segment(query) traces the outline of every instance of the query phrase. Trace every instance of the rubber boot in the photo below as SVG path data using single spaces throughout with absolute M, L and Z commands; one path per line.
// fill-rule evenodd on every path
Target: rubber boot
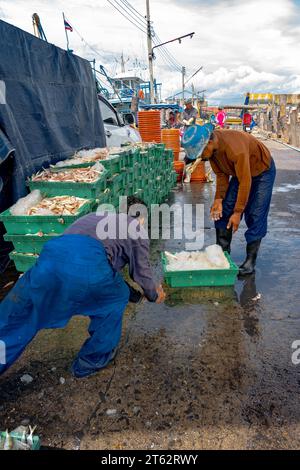
M 239 275 L 245 275 L 252 274 L 255 270 L 256 261 L 259 248 L 261 243 L 261 239 L 260 239 L 248 244 L 247 245 L 247 249 L 246 247 L 247 255 L 246 259 L 244 262 L 239 268 Z
M 232 229 L 225 229 L 217 228 L 216 231 L 216 242 L 222 249 L 230 254 L 231 250 L 232 233 Z

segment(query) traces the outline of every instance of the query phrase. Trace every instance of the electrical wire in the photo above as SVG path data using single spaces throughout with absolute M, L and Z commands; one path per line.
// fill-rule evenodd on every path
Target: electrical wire
M 144 20 L 142 20 L 139 18 L 132 16 L 132 13 L 130 9 L 125 5 L 124 4 L 123 0 L 114 0 L 114 1 L 121 9 L 124 12 L 128 15 L 129 15 L 131 19 L 137 23 L 141 28 L 146 28 L 147 31 L 147 22 L 144 18 Z
M 124 0 L 120 0 L 126 9 L 128 9 L 132 15 L 133 14 L 136 18 L 136 19 L 144 24 L 144 26 L 147 26 L 147 21 L 145 16 L 144 16 L 135 9 L 128 1 Z
M 77 28 L 73 26 L 73 22 L 71 22 L 72 26 L 72 27 L 75 32 L 84 43 L 95 53 L 100 57 L 102 61 L 104 60 L 102 56 L 99 51 L 89 44 L 80 33 L 77 29 Z M 68 20 L 67 17 L 66 20 Z
M 126 0 L 120 0 L 124 6 L 120 5 L 119 0 L 115 0 L 115 2 L 121 9 L 127 15 L 129 15 L 130 19 L 124 14 L 114 5 L 113 5 L 125 18 L 131 22 L 138 22 L 135 25 L 137 28 L 137 24 L 142 28 L 147 28 L 147 22 L 144 16 L 137 10 Z M 182 67 L 179 63 L 174 57 L 168 50 L 165 46 L 162 46 L 159 51 L 159 53 L 163 60 L 176 71 L 180 72 L 182 71 Z M 153 29 L 153 42 L 157 45 L 162 42 L 162 41 L 155 32 Z M 108 0 L 111 5 L 113 3 L 109 0 Z M 147 34 L 147 31 L 142 31 Z M 157 41 L 155 43 L 155 37 Z M 135 17 L 131 16 L 134 15 Z
M 174 65 L 165 54 L 166 53 L 162 50 L 158 49 L 158 53 L 160 57 L 164 62 L 167 65 L 172 68 L 172 70 L 176 71 L 177 72 L 181 72 L 181 69 L 180 69 L 175 66 Z
M 166 54 L 174 64 L 177 67 L 181 70 L 182 70 L 182 66 L 176 59 L 169 51 L 166 46 L 163 46 L 160 48 L 164 50 Z M 154 32 L 154 38 L 159 42 L 157 43 L 161 43 L 163 42 L 158 35 Z
M 107 0 L 110 5 L 112 6 L 124 17 L 137 28 L 144 33 L 147 34 L 147 31 L 143 29 L 136 23 L 131 19 L 127 17 L 124 13 L 124 9 L 122 12 L 116 5 L 113 4 L 111 0 Z
M 167 64 L 172 67 L 175 71 L 180 72 L 182 71 L 182 67 L 177 65 L 168 55 L 164 48 L 162 47 L 161 47 L 157 49 L 157 50 L 160 55 Z M 155 45 L 159 45 L 159 43 L 154 37 L 153 41 Z
M 144 16 L 137 10 L 126 0 L 120 0 L 123 2 L 121 3 L 126 3 L 130 8 L 130 9 L 138 14 L 138 16 L 139 16 L 145 20 L 146 22 L 145 17 L 146 16 Z

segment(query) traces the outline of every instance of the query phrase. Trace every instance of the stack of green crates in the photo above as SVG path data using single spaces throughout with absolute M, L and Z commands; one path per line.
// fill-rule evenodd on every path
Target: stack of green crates
M 176 173 L 173 168 L 173 150 L 166 150 L 164 144 L 155 144 L 141 148 L 129 146 L 119 153 L 101 161 L 106 170 L 95 183 L 49 182 L 28 181 L 30 190 L 38 189 L 48 197 L 70 195 L 87 199 L 86 203 L 75 216 L 13 216 L 8 209 L 0 215 L 0 219 L 4 224 L 6 231 L 5 240 L 13 243 L 14 251 L 9 255 L 14 261 L 17 269 L 22 272 L 28 270 L 35 262 L 45 243 L 53 237 L 62 234 L 68 226 L 80 217 L 96 209 L 99 204 L 111 205 L 118 209 L 120 196 L 136 196 L 143 200 L 148 207 L 154 204 L 160 204 L 166 199 L 171 190 L 176 184 Z M 93 162 L 80 165 L 64 167 L 60 169 L 91 166 Z
M 166 150 L 164 144 L 156 144 L 143 148 L 130 148 L 119 155 L 114 155 L 115 163 L 119 159 L 122 163 L 114 165 L 113 172 L 111 170 L 111 163 L 106 166 L 110 173 L 110 177 L 108 181 L 108 187 L 110 191 L 110 198 L 108 202 L 118 208 L 119 196 L 129 196 L 133 195 L 140 198 L 149 206 L 162 203 L 167 197 L 171 190 L 176 184 L 177 176 L 173 166 L 174 159 L 172 150 Z M 105 165 L 105 159 L 102 163 Z
M 85 204 L 81 207 L 76 215 L 69 215 L 65 216 L 51 215 L 47 216 L 39 215 L 21 215 L 23 216 L 12 215 L 9 208 L 0 215 L 0 220 L 4 225 L 7 232 L 4 237 L 5 240 L 13 243 L 14 247 L 14 251 L 10 253 L 10 257 L 15 263 L 17 270 L 21 272 L 26 271 L 35 264 L 36 260 L 42 249 L 44 244 L 53 237 L 62 234 L 66 228 L 76 221 L 80 217 L 87 214 L 93 209 L 94 200 L 87 200 Z

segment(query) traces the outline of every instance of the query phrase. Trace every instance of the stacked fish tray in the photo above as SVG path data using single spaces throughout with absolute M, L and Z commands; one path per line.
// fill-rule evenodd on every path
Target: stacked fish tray
M 101 164 L 106 168 L 108 177 L 106 188 L 103 195 L 97 199 L 100 203 L 109 204 L 118 209 L 119 204 L 119 198 L 122 196 L 136 196 L 143 200 L 148 207 L 152 204 L 158 204 L 165 200 L 173 187 L 176 185 L 176 174 L 173 169 L 173 152 L 170 150 L 166 150 L 164 144 L 139 144 L 120 148 L 114 150 L 115 154 L 109 155 L 106 159 L 101 160 Z
M 65 229 L 80 217 L 87 214 L 93 209 L 94 203 L 94 199 L 86 199 L 73 196 L 63 196 L 53 197 L 43 194 L 35 206 L 30 207 L 24 215 L 16 215 L 12 208 L 5 211 L 0 215 L 0 219 L 3 223 L 7 232 L 3 239 L 13 243 L 14 247 L 14 251 L 10 254 L 10 258 L 14 261 L 18 271 L 23 272 L 27 270 L 34 265 L 43 247 L 44 243 L 56 236 L 61 235 Z M 37 191 L 30 194 L 41 193 Z
M 0 219 L 4 224 L 6 231 L 5 240 L 13 243 L 15 250 L 9 255 L 15 263 L 17 270 L 24 272 L 34 265 L 45 243 L 54 237 L 62 234 L 66 228 L 82 216 L 95 210 L 101 204 L 109 205 L 118 208 L 120 196 L 136 196 L 143 200 L 148 207 L 152 204 L 159 204 L 166 199 L 170 191 L 176 184 L 176 174 L 173 170 L 173 151 L 165 149 L 164 144 L 137 144 L 137 145 L 114 149 L 110 153 L 105 149 L 95 149 L 76 153 L 73 158 L 58 163 L 45 170 L 41 171 L 29 178 L 28 185 L 31 192 L 39 192 L 43 198 L 37 206 L 30 209 L 27 213 L 17 215 L 9 209 L 0 214 Z M 60 211 L 58 204 L 61 200 L 65 201 L 69 209 Z M 75 211 L 69 210 L 73 203 L 76 209 L 76 199 L 80 203 Z M 54 208 L 53 214 L 48 207 Z

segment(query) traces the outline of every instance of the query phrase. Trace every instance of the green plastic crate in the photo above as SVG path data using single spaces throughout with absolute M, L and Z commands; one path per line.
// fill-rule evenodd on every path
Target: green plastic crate
M 134 191 L 141 189 L 143 190 L 147 185 L 147 180 L 141 177 L 139 177 L 134 179 L 133 186 Z
M 110 205 L 111 203 L 117 210 L 119 206 L 119 198 L 120 197 L 116 196 L 110 201 Z
M 126 178 L 125 173 L 120 173 L 122 174 L 116 174 L 109 180 L 108 181 L 109 186 L 113 194 L 114 192 L 115 196 L 117 194 L 125 188 L 126 184 Z
M 107 159 L 103 160 L 101 160 L 102 165 L 106 168 L 109 173 L 110 177 L 117 173 L 121 173 L 124 169 L 125 166 L 124 157 L 122 154 L 116 154 Z
M 43 248 L 44 244 L 48 241 L 53 239 L 57 236 L 56 234 L 39 236 L 37 235 L 22 235 L 4 234 L 4 240 L 13 243 L 14 248 L 16 252 L 21 253 L 29 253 L 40 254 Z
M 136 189 L 138 190 L 134 191 L 133 195 L 138 198 L 143 199 L 144 192 L 143 189 Z
M 128 183 L 127 185 L 126 183 L 126 188 L 123 189 L 122 194 L 122 195 L 127 196 L 132 196 L 134 192 L 133 185 L 133 183 Z
M 232 260 L 226 251 L 225 255 L 230 264 L 230 268 L 228 269 L 195 270 L 185 271 L 166 271 L 167 259 L 164 253 L 161 254 L 165 283 L 171 287 L 190 287 L 213 286 L 225 286 L 234 285 L 238 272 L 238 267 Z
M 94 182 L 90 183 L 68 182 L 59 182 L 37 181 L 32 181 L 30 180 L 28 184 L 31 191 L 35 190 L 39 190 L 43 193 L 47 194 L 49 197 L 69 195 L 87 199 L 93 199 L 98 197 L 100 193 L 104 191 L 106 187 L 106 183 L 108 172 L 106 169 L 100 176 L 98 180 Z
M 40 439 L 38 436 L 34 435 L 33 438 L 33 443 L 31 451 L 32 450 L 39 450 L 41 446 Z M 22 438 L 22 435 L 19 433 L 11 432 L 10 435 L 11 437 L 16 438 L 19 440 L 23 439 Z M 5 438 L 6 434 L 6 432 L 0 432 L 0 434 L 1 438 Z
M 132 185 L 134 181 L 135 177 L 134 173 L 132 172 L 134 171 L 131 171 L 127 170 L 124 175 L 124 180 L 126 185 Z
M 60 216 L 56 215 L 50 216 L 33 215 L 19 216 L 15 216 L 11 214 L 9 208 L 0 215 L 0 221 L 4 223 L 5 228 L 8 234 L 35 234 L 40 231 L 47 234 L 54 233 L 60 234 L 64 232 L 66 228 L 74 222 L 80 217 L 87 214 L 91 211 L 94 204 L 94 200 L 87 200 L 85 204 L 81 207 L 76 215 L 72 215 Z
M 161 144 L 163 143 L 159 144 L 156 144 L 155 146 L 155 150 L 156 156 L 160 157 L 163 156 L 163 155 L 165 151 L 165 144 Z
M 149 154 L 147 150 L 142 150 L 141 152 L 140 150 L 139 157 L 139 161 L 140 163 L 146 165 L 144 164 L 148 165 L 149 159 Z
M 167 149 L 163 154 L 163 158 L 170 164 L 173 164 L 174 159 L 174 155 L 172 150 L 171 149 Z
M 148 175 L 145 175 L 144 169 L 140 166 L 137 165 L 135 168 L 135 175 L 138 177 L 144 177 Z
M 108 200 L 112 191 L 111 192 L 111 188 L 106 187 L 104 191 L 99 195 L 98 196 L 95 200 L 95 204 L 97 204 L 106 203 Z
M 69 163 L 72 159 L 68 158 L 70 159 L 65 160 L 65 166 L 54 167 L 56 166 L 54 165 L 50 165 L 51 171 L 55 172 L 62 171 L 70 169 L 82 168 L 86 168 L 92 166 L 97 162 L 102 163 L 103 160 L 96 160 L 86 161 L 82 163 L 77 163 L 79 164 L 72 165 Z
M 131 150 L 131 159 L 130 166 L 132 166 L 136 163 L 139 163 L 140 161 L 140 150 L 136 148 L 135 148 Z
M 38 256 L 33 256 L 23 253 L 19 253 L 14 251 L 9 254 L 10 259 L 13 260 L 17 271 L 21 272 L 25 272 L 34 266 L 38 258 Z
M 123 165 L 125 168 L 131 165 L 132 163 L 132 152 L 129 150 L 127 150 L 122 153 L 123 159 Z

